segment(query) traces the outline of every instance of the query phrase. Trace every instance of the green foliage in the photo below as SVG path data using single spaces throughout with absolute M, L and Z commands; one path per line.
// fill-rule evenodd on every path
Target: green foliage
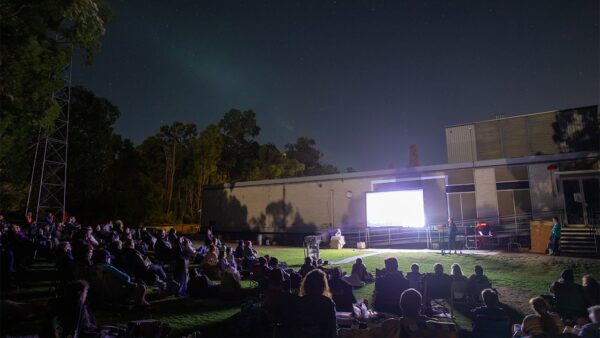
M 301 137 L 293 144 L 285 144 L 287 158 L 296 160 L 304 165 L 304 171 L 302 172 L 302 176 L 307 176 L 322 175 L 338 173 L 338 169 L 334 166 L 321 163 L 321 158 L 323 157 L 323 153 L 315 147 L 316 141 L 311 138 Z
M 0 185 L 2 189 L 0 196 L 0 202 L 4 209 L 13 210 L 22 203 L 25 195 L 22 191 L 27 189 L 26 180 L 30 164 L 39 130 L 46 134 L 52 131 L 55 121 L 61 109 L 51 96 L 65 85 L 60 74 L 68 64 L 75 49 L 81 49 L 89 61 L 100 47 L 99 39 L 104 33 L 106 25 L 110 17 L 110 11 L 103 1 L 95 0 L 72 0 L 68 1 L 54 0 L 39 1 L 29 0 L 7 0 L 0 2 L 0 38 L 2 49 L 0 56 L 0 145 Z

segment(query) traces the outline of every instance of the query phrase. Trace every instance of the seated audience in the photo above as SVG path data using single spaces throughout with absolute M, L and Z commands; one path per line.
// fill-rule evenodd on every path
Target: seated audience
M 398 263 L 396 257 L 391 257 L 384 260 L 385 267 L 384 274 L 376 279 L 375 283 L 373 307 L 376 311 L 401 314 L 399 303 L 402 292 L 409 288 L 409 282 L 398 269 Z
M 554 295 L 556 303 L 556 310 L 563 320 L 573 320 L 586 316 L 586 301 L 584 295 L 583 287 L 580 285 L 574 282 L 573 270 L 567 269 L 562 271 L 560 279 L 552 284 L 549 291 Z
M 451 269 L 452 275 L 451 275 L 453 282 L 465 282 L 467 281 L 467 277 L 463 275 L 461 267 L 458 263 L 453 263 L 451 267 Z
M 411 266 L 411 271 L 406 274 L 406 277 L 409 282 L 409 287 L 414 289 L 420 292 L 422 289 L 423 278 L 424 276 L 420 272 L 420 267 L 417 263 L 413 263 Z
M 133 283 L 130 276 L 111 265 L 111 257 L 109 252 L 105 250 L 100 250 L 94 253 L 94 262 L 96 270 L 103 273 L 100 280 L 97 280 L 98 286 L 97 290 L 94 292 L 101 292 L 97 296 L 102 297 L 99 299 L 106 300 L 117 301 L 126 298 L 132 298 L 136 305 L 144 306 L 146 307 L 150 305 L 146 300 L 145 297 L 146 288 L 141 284 Z
M 305 257 L 304 263 L 301 267 L 298 272 L 300 275 L 305 276 L 306 274 L 316 268 L 312 258 L 310 257 Z
M 250 241 L 246 241 L 244 249 L 244 258 L 251 261 L 256 260 L 258 254 L 256 250 L 252 247 L 252 242 Z
M 471 310 L 471 316 L 474 320 L 477 316 L 483 316 L 481 315 L 492 317 L 506 317 L 506 312 L 498 305 L 500 305 L 497 293 L 491 289 L 484 289 L 482 293 L 481 297 L 483 301 L 483 306 L 477 307 Z
M 483 268 L 477 264 L 474 268 L 475 273 L 470 276 L 467 283 L 467 290 L 470 300 L 474 303 L 481 303 L 481 292 L 486 289 L 492 288 L 492 285 L 488 278 L 484 274 Z
M 238 296 L 240 292 L 241 288 L 241 278 L 239 273 L 234 270 L 230 269 L 221 273 L 221 283 L 219 287 L 219 296 L 226 298 L 233 298 Z
M 357 301 L 353 291 L 352 285 L 351 285 L 343 279 L 341 278 L 342 273 L 340 267 L 336 267 L 331 270 L 329 285 L 333 300 L 335 304 L 337 311 L 349 312 L 353 312 L 353 306 Z
M 243 259 L 244 257 L 244 250 L 245 248 L 244 241 L 239 239 L 238 244 L 234 252 L 234 257 L 238 259 Z
M 237 270 L 237 261 L 235 256 L 233 253 L 232 247 L 227 246 L 225 250 L 226 256 L 226 258 L 230 263 L 236 267 Z
M 203 298 L 214 297 L 218 296 L 219 285 L 215 283 L 211 280 L 206 275 L 201 273 L 198 269 L 193 269 L 190 275 L 190 281 L 188 282 L 187 291 L 190 297 L 197 298 Z
M 294 310 L 294 318 L 293 323 L 295 335 L 301 337 L 336 337 L 337 331 L 336 311 L 335 304 L 332 300 L 327 280 L 326 274 L 322 271 L 318 269 L 314 269 L 306 274 L 302 282 L 299 295 L 300 297 Z
M 265 290 L 264 295 L 263 307 L 267 314 L 268 319 L 271 323 L 280 325 L 280 335 L 284 337 L 291 336 L 290 327 L 292 315 L 294 311 L 298 297 L 294 294 L 290 293 L 289 288 L 286 284 L 285 273 L 282 268 L 275 268 L 270 272 L 268 284 Z
M 143 256 L 135 247 L 134 240 L 128 240 L 124 243 L 126 247 L 123 250 L 123 258 L 128 269 L 136 279 L 143 282 L 148 285 L 158 284 L 163 290 L 166 287 L 167 277 L 166 273 L 161 265 L 152 263 L 148 258 Z
M 204 269 L 205 266 L 208 267 L 212 268 L 217 266 L 219 261 L 218 250 L 212 243 L 209 247 L 208 252 L 204 257 L 203 261 L 202 261 L 201 265 Z
M 473 322 L 473 337 L 499 337 L 511 335 L 510 321 L 505 311 L 500 306 L 497 293 L 491 289 L 484 289 L 481 296 L 484 305 L 471 310 L 471 315 Z
M 586 306 L 590 307 L 596 305 L 600 305 L 600 286 L 598 282 L 590 275 L 585 275 L 582 279 L 582 284 L 585 298 L 586 302 Z
M 559 315 L 549 312 L 548 305 L 544 299 L 540 297 L 537 297 L 530 299 L 529 304 L 534 313 L 525 317 L 521 326 L 521 332 L 523 336 L 537 336 L 552 337 L 559 336 L 563 331 L 564 325 Z
M 444 272 L 442 264 L 436 263 L 434 266 L 434 273 L 429 273 L 425 275 L 424 280 L 425 288 L 426 304 L 429 304 L 430 299 L 447 299 L 450 297 L 452 278 Z
M 394 318 L 385 320 L 382 324 L 381 329 L 375 329 L 375 336 L 390 337 L 457 337 L 455 325 L 451 324 L 437 322 L 431 318 L 421 314 L 422 295 L 416 290 L 411 288 L 404 291 L 401 295 L 399 305 L 403 315 L 401 318 Z
M 355 264 L 353 264 L 351 272 L 351 276 L 354 276 L 353 275 L 357 276 L 359 280 L 364 282 L 366 283 L 370 283 L 374 281 L 374 278 L 371 273 L 369 273 L 361 258 L 357 258 Z
M 226 252 L 224 251 L 220 251 L 218 257 L 218 267 L 220 272 L 223 272 L 230 269 L 236 271 L 237 271 L 235 264 L 234 262 L 232 265 L 231 261 L 228 260 L 226 256 Z
M 60 242 L 58 248 L 56 255 L 56 264 L 58 281 L 62 282 L 66 282 L 73 281 L 79 278 L 79 270 L 75 261 L 71 253 L 71 246 L 69 242 Z
M 215 238 L 213 234 L 212 227 L 208 227 L 204 242 L 206 247 L 210 246 L 214 242 L 214 238 Z
M 579 333 L 579 336 L 584 337 L 596 338 L 600 338 L 600 306 L 596 305 L 589 308 L 588 310 L 589 314 L 589 318 L 592 322 L 583 326 Z
M 168 241 L 167 235 L 165 231 L 161 229 L 156 240 L 154 244 L 155 255 L 158 260 L 164 262 L 170 262 L 173 258 L 174 253 L 173 252 L 173 248 L 172 243 Z
M 168 241 L 173 245 L 179 241 L 178 239 L 177 232 L 175 228 L 171 228 L 168 233 L 167 238 Z

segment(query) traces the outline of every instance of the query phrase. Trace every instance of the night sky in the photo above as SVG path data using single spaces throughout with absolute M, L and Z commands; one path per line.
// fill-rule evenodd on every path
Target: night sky
M 201 130 L 209 123 L 216 123 L 229 108 L 253 109 L 262 128 L 259 140 L 282 146 L 301 136 L 313 137 L 325 155 L 324 161 L 335 165 L 343 171 L 349 166 L 357 170 L 384 169 L 393 160 L 399 168 L 407 165 L 409 144 L 418 144 L 422 164 L 446 163 L 444 126 L 493 118 L 495 114 L 513 115 L 599 104 L 599 0 L 559 1 L 419 1 L 168 1 L 160 0 L 120 1 L 112 0 L 115 16 L 102 40 L 103 48 L 90 68 L 75 66 L 73 73 L 73 83 L 83 85 L 116 104 L 122 113 L 115 130 L 137 143 L 157 132 L 161 124 L 176 121 L 195 122 Z

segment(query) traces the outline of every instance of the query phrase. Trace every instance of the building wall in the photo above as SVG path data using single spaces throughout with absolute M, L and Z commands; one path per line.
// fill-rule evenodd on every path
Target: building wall
M 498 216 L 498 203 L 496 191 L 496 181 L 494 168 L 479 168 L 474 170 L 475 191 L 475 195 L 477 211 L 477 218 L 493 218 Z
M 250 230 L 268 232 L 320 232 L 331 228 L 354 229 L 366 227 L 366 208 L 365 193 L 373 191 L 385 191 L 418 188 L 423 189 L 424 206 L 427 223 L 431 225 L 443 224 L 450 216 L 459 224 L 472 224 L 478 220 L 484 220 L 493 224 L 512 224 L 563 212 L 564 204 L 553 182 L 553 177 L 547 169 L 549 165 L 564 167 L 571 164 L 565 171 L 598 169 L 598 158 L 592 158 L 585 161 L 562 160 L 539 163 L 505 165 L 499 164 L 487 167 L 450 166 L 455 169 L 430 170 L 409 169 L 393 173 L 349 178 L 342 178 L 338 175 L 299 179 L 246 183 L 231 187 L 214 187 L 205 189 L 203 195 L 202 225 L 215 225 L 221 231 L 246 231 Z M 572 163 L 581 163 L 573 168 Z
M 412 179 L 421 180 L 419 176 L 409 176 L 405 177 L 374 177 L 355 179 L 322 181 L 282 184 L 246 186 L 222 189 L 204 189 L 203 224 L 213 224 L 222 230 L 237 231 L 253 230 L 269 232 L 302 232 L 321 231 L 332 227 L 346 229 L 364 228 L 366 223 L 366 205 L 365 196 L 377 182 Z M 445 187 L 445 176 L 423 179 L 422 184 L 425 211 L 428 223 L 443 224 L 447 218 L 447 209 Z
M 558 195 L 557 187 L 553 181 L 552 172 L 548 170 L 548 164 L 533 164 L 529 166 L 529 181 L 532 204 L 532 212 L 534 215 L 538 214 L 542 214 L 561 209 L 562 207 L 562 201 L 559 194 Z
M 477 153 L 477 146 L 475 140 L 474 124 L 469 125 L 464 125 L 446 128 L 446 140 L 448 155 L 448 163 L 458 163 L 471 162 L 476 160 L 475 154 Z
M 446 128 L 448 163 L 462 163 L 474 161 L 472 157 L 477 161 L 506 158 L 514 158 L 538 155 L 585 151 L 599 152 L 600 148 L 600 139 L 598 139 L 598 117 L 597 106 L 586 107 L 518 116 L 474 123 Z M 469 155 L 472 149 L 475 156 Z M 595 129 L 595 136 L 590 136 Z M 472 139 L 474 144 L 469 145 Z M 470 135 L 472 129 L 474 135 Z

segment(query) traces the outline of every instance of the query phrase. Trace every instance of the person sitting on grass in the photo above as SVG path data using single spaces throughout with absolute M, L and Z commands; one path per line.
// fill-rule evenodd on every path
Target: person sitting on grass
M 208 267 L 212 268 L 217 266 L 219 261 L 218 254 L 218 250 L 215 245 L 211 244 L 208 249 L 208 251 L 204 257 L 204 258 L 201 264 L 202 267 L 206 266 L 208 269 Z
M 192 269 L 190 272 L 190 281 L 188 282 L 187 291 L 190 297 L 195 298 L 202 298 L 217 297 L 218 295 L 219 285 L 215 283 L 198 269 Z
M 561 335 L 564 329 L 564 325 L 559 315 L 549 312 L 549 308 L 548 305 L 544 299 L 540 297 L 535 297 L 529 300 L 529 304 L 534 313 L 525 317 L 521 326 L 521 332 L 517 332 L 514 336 L 534 336 L 553 337 Z
M 258 283 L 260 287 L 266 287 L 269 274 L 271 270 L 268 266 L 267 261 L 265 257 L 259 257 L 258 259 L 252 267 L 251 272 L 252 279 Z
M 332 294 L 332 298 L 336 306 L 337 311 L 349 312 L 353 312 L 353 304 L 357 302 L 357 300 L 354 294 L 352 286 L 342 278 L 342 273 L 340 267 L 336 267 L 331 270 L 329 284 L 330 290 Z
M 511 333 L 510 321 L 505 311 L 500 306 L 497 293 L 491 289 L 484 289 L 481 296 L 484 305 L 471 310 L 473 333 L 473 337 L 498 337 L 509 336 Z
M 133 283 L 130 276 L 111 265 L 111 257 L 109 252 L 105 250 L 100 250 L 94 253 L 94 258 L 95 268 L 103 273 L 103 278 L 98 282 L 102 284 L 101 289 L 105 294 L 97 295 L 103 299 L 120 300 L 124 298 L 132 298 L 137 306 L 149 307 L 150 305 L 145 298 L 146 289 L 144 285 L 135 283 Z
M 432 318 L 425 316 L 421 314 L 422 304 L 422 296 L 416 289 L 410 288 L 401 293 L 399 306 L 403 314 L 401 318 L 394 318 L 385 320 L 382 324 L 381 329 L 374 329 L 379 331 L 373 336 L 394 337 L 456 337 L 456 334 L 451 334 L 448 332 L 456 332 L 456 326 L 452 324 L 442 323 L 436 321 Z
M 406 274 L 406 278 L 408 279 L 409 283 L 409 287 L 414 289 L 420 292 L 422 289 L 423 279 L 424 275 L 420 273 L 420 267 L 417 263 L 413 263 L 411 266 L 411 271 Z
M 486 289 L 482 291 L 481 297 L 483 301 L 484 306 L 477 307 L 471 310 L 471 316 L 474 320 L 478 316 L 499 317 L 507 317 L 506 312 L 498 305 L 500 305 L 497 293 L 491 289 Z
M 257 259 L 258 254 L 256 250 L 252 247 L 252 242 L 250 241 L 246 241 L 244 249 L 244 259 L 251 261 L 253 261 Z
M 236 271 L 235 263 L 231 264 L 231 262 L 227 259 L 225 251 L 220 251 L 218 257 L 218 266 L 221 273 L 225 271 L 230 269 Z
M 370 283 L 374 281 L 374 278 L 371 273 L 368 272 L 367 268 L 363 262 L 362 258 L 357 258 L 355 264 L 353 264 L 351 272 L 351 276 L 356 275 L 360 281 L 362 281 L 366 283 Z
M 554 295 L 556 303 L 556 308 L 559 315 L 565 320 L 575 320 L 586 316 L 586 305 L 583 288 L 582 286 L 574 282 L 574 277 L 573 270 L 569 269 L 561 271 L 561 276 L 559 280 L 553 283 L 550 287 L 550 293 Z
M 291 336 L 293 334 L 289 331 L 290 321 L 298 299 L 297 295 L 290 293 L 288 282 L 285 278 L 285 273 L 282 268 L 275 268 L 269 273 L 268 284 L 264 294 L 263 308 L 265 309 L 269 322 L 280 325 L 280 335 L 284 337 Z
M 298 272 L 300 275 L 304 276 L 308 273 L 314 269 L 315 269 L 315 265 L 313 261 L 312 257 L 309 256 L 304 258 L 304 263 L 301 267 Z
M 238 244 L 234 252 L 234 257 L 238 259 L 243 259 L 244 257 L 244 250 L 245 248 L 244 241 L 239 239 Z
M 375 282 L 373 307 L 376 311 L 392 313 L 400 315 L 401 311 L 399 304 L 401 294 L 407 289 L 409 288 L 409 282 L 398 269 L 398 263 L 396 257 L 390 257 L 385 259 L 385 273 L 381 276 L 377 278 Z
M 487 276 L 484 275 L 484 270 L 480 265 L 476 265 L 474 268 L 475 273 L 470 276 L 467 282 L 467 292 L 472 303 L 481 303 L 481 292 L 486 289 L 493 287 Z
M 587 306 L 589 307 L 597 305 L 600 305 L 600 286 L 598 282 L 590 275 L 586 275 L 582 277 L 582 284 L 586 301 Z
M 293 323 L 295 336 L 302 337 L 337 337 L 336 307 L 331 297 L 326 274 L 319 269 L 314 269 L 306 274 L 302 282 L 299 293 L 300 297 L 295 308 L 295 316 Z
M 467 281 L 467 277 L 463 275 L 461 267 L 458 263 L 453 263 L 451 267 L 452 277 L 453 282 L 465 282 Z
M 232 266 L 235 270 L 239 269 L 237 267 L 237 262 L 235 257 L 233 253 L 232 252 L 232 248 L 228 246 L 225 250 L 225 258 L 228 262 L 230 266 Z

